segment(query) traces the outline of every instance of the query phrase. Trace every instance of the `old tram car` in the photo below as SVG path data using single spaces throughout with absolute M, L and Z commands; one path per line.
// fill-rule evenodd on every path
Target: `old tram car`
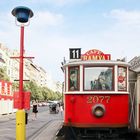
M 65 75 L 64 100 L 64 124 L 65 132 L 64 130 L 66 140 L 75 140 L 78 138 L 94 137 L 98 138 L 105 137 L 105 138 L 112 137 L 116 137 L 116 135 L 120 135 L 129 129 L 129 102 L 128 79 L 128 66 L 129 66 L 127 62 L 117 61 L 111 61 L 111 54 L 105 54 L 98 50 L 90 50 L 84 54 L 80 55 L 81 49 L 70 49 L 70 58 L 71 58 L 69 62 L 64 64 L 63 67 Z

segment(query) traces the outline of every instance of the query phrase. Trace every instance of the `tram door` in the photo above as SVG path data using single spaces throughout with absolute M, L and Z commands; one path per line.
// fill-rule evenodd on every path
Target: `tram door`
M 129 101 L 130 101 L 129 104 L 130 111 L 129 112 L 129 117 L 130 127 L 132 131 L 135 131 L 137 128 L 137 74 L 134 72 L 130 70 L 129 73 L 129 94 L 130 92 Z

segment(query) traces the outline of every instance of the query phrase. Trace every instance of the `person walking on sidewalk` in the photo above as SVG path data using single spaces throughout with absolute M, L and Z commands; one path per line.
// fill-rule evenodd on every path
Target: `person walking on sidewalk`
M 32 113 L 33 111 L 33 116 L 32 120 L 36 120 L 37 118 L 38 108 L 38 104 L 36 100 L 34 100 L 33 103 L 33 108 Z
M 63 105 L 61 103 L 60 108 L 61 117 L 63 117 Z

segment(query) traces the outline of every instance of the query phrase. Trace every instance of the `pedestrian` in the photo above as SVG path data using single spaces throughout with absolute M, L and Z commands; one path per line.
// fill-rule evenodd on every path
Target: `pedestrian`
M 60 104 L 58 102 L 56 105 L 56 113 L 59 113 L 60 109 L 58 108 L 60 108 Z
M 33 103 L 33 111 L 32 109 L 33 116 L 32 120 L 36 120 L 37 118 L 38 108 L 38 104 L 36 100 L 34 100 Z
M 61 103 L 60 108 L 61 117 L 63 117 L 63 105 Z
M 28 113 L 29 115 L 29 110 L 25 109 L 25 124 L 28 124 L 29 117 Z

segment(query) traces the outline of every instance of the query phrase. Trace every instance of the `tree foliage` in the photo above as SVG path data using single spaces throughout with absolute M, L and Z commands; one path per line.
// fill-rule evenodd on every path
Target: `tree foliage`
M 31 81 L 27 82 L 24 82 L 24 91 L 28 91 L 31 92 L 31 100 L 32 100 L 36 99 L 41 101 L 50 100 L 57 100 L 61 99 L 62 95 L 61 97 L 61 93 L 57 92 L 55 92 L 47 87 L 39 87 L 35 82 Z M 6 68 L 0 68 L 0 80 L 10 81 L 10 79 L 6 73 Z M 14 91 L 18 91 L 19 89 L 19 82 L 13 82 L 12 85 L 12 89 L 13 93 Z
M 6 68 L 0 68 L 0 80 L 10 81 L 10 79 L 6 73 Z
M 57 93 L 46 87 L 39 87 L 35 82 L 31 81 L 25 84 L 24 85 L 24 90 L 26 91 L 30 91 L 31 93 L 31 100 L 35 100 L 36 99 L 41 101 L 50 100 L 57 100 L 61 99 L 62 95 L 61 97 L 61 93 L 57 92 Z

